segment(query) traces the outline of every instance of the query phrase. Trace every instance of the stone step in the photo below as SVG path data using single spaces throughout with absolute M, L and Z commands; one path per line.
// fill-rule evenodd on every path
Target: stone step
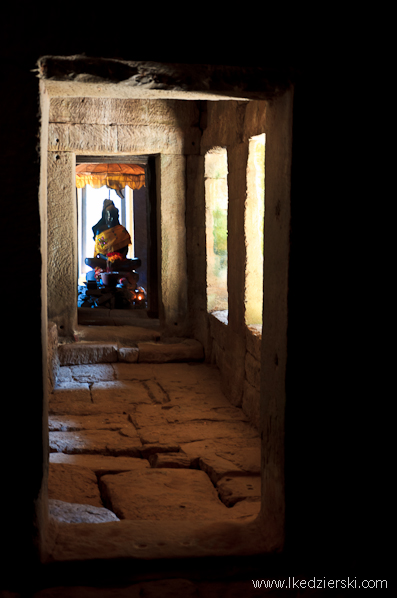
M 81 341 L 73 343 L 58 344 L 58 356 L 60 366 L 83 365 L 120 362 L 133 363 L 161 363 L 195 361 L 203 361 L 204 353 L 201 343 L 193 339 L 179 339 L 173 342 L 163 341 L 136 342 L 134 346 L 125 346 L 119 342 L 91 341 Z
M 159 322 L 158 318 L 149 318 L 147 314 L 146 310 L 138 310 L 102 309 L 83 308 L 79 307 L 78 310 L 78 324 L 81 326 L 135 326 L 150 328 L 159 328 Z

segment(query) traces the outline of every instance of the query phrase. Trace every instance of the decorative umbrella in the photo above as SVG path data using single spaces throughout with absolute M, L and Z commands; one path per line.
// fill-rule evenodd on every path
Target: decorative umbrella
M 87 184 L 96 189 L 106 185 L 109 188 L 120 191 L 127 185 L 132 189 L 139 189 L 145 185 L 145 172 L 142 166 L 131 164 L 107 163 L 94 163 L 88 164 L 83 163 L 76 166 L 76 188 L 83 188 Z

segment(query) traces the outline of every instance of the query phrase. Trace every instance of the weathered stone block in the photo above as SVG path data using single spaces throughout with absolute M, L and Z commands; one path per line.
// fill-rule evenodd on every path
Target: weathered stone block
M 160 340 L 160 332 L 157 330 L 136 325 L 132 326 L 118 326 L 114 325 L 106 326 L 93 326 L 81 327 L 78 332 L 78 336 L 81 341 L 102 343 L 104 338 L 123 347 L 135 347 L 137 342 Z M 95 310 L 99 318 L 102 312 L 112 311 L 110 310 L 104 310 Z M 124 310 L 129 314 L 131 310 Z M 90 312 L 95 311 L 91 309 Z
M 215 312 L 209 315 L 209 320 L 211 335 L 216 341 L 220 348 L 224 350 L 228 345 L 228 337 L 229 333 L 227 324 L 228 324 L 227 312 Z
M 91 388 L 92 399 L 93 403 L 97 408 L 99 413 L 113 413 L 119 411 L 128 413 L 132 406 L 142 403 L 152 403 L 152 399 L 145 384 L 141 381 L 118 380 L 116 381 L 107 381 L 94 383 Z
M 228 506 L 232 506 L 237 502 L 246 499 L 253 499 L 259 501 L 261 496 L 261 476 L 234 476 L 230 475 L 221 478 L 216 484 L 219 494 L 219 496 L 223 503 Z
M 227 422 L 248 421 L 247 417 L 239 408 L 231 406 L 220 406 L 216 400 L 214 401 L 198 401 L 195 395 L 190 402 L 187 392 L 184 402 L 180 405 L 173 405 L 166 409 L 162 409 L 163 418 L 168 424 L 177 423 L 183 423 L 196 421 L 215 422 Z
M 49 420 L 49 431 L 60 431 L 67 432 L 83 430 L 107 430 L 118 431 L 125 427 L 128 423 L 127 415 L 123 414 L 114 414 L 84 415 L 50 415 Z
M 251 325 L 247 327 L 246 336 L 246 344 L 247 350 L 254 356 L 256 360 L 261 361 L 261 356 L 262 334 L 262 325 Z
M 222 477 L 226 476 L 243 474 L 242 470 L 229 461 L 223 458 L 216 455 L 211 456 L 207 456 L 199 458 L 199 465 L 200 469 L 206 473 L 215 485 Z
M 92 470 L 87 468 L 68 464 L 59 464 L 51 463 L 49 467 L 48 490 L 48 495 L 50 499 L 56 499 L 71 503 L 87 504 L 99 507 L 103 507 L 101 499 L 96 476 Z
M 47 353 L 48 375 L 48 391 L 52 392 L 55 386 L 57 378 L 60 365 L 58 354 L 58 333 L 56 323 L 50 321 L 48 324 L 48 332 Z
M 187 361 L 202 360 L 204 357 L 203 347 L 199 342 L 193 339 L 189 339 L 182 342 L 176 343 L 138 343 L 139 355 L 138 362 L 164 363 L 174 361 Z
M 235 447 L 230 444 L 227 446 L 219 446 L 216 450 L 217 455 L 229 461 L 246 473 L 254 475 L 260 475 L 261 471 L 261 459 L 260 440 L 258 435 L 257 439 L 248 441 L 245 446 Z
M 49 499 L 49 514 L 61 523 L 104 523 L 112 521 L 119 521 L 119 518 L 111 511 L 105 508 L 93 506 L 85 504 L 77 504 L 54 499 Z
M 187 153 L 198 154 L 200 145 L 200 129 L 190 128 L 183 130 L 178 127 L 161 125 L 149 126 L 129 126 L 117 125 L 117 141 L 118 151 L 140 153 L 161 153 L 162 155 L 189 154 Z
M 74 151 L 79 152 L 88 151 L 99 152 L 103 151 L 113 152 L 117 152 L 117 127 L 104 125 L 92 124 L 54 124 L 50 123 L 49 128 L 49 151 L 70 152 Z
M 49 401 L 53 404 L 59 403 L 67 401 L 78 402 L 91 402 L 91 396 L 89 387 L 88 383 L 82 383 L 71 381 L 73 382 L 58 382 L 56 387 L 50 397 Z
M 93 383 L 101 381 L 110 381 L 114 380 L 115 376 L 114 370 L 110 364 L 91 364 L 89 365 L 80 365 L 70 366 L 71 374 L 74 381 L 82 383 Z
M 151 455 L 155 454 L 166 453 L 175 453 L 179 452 L 179 444 L 175 443 L 164 443 L 158 442 L 156 443 L 143 445 L 140 450 L 140 454 L 143 459 L 149 459 Z
M 75 454 L 71 455 L 63 453 L 50 453 L 49 457 L 50 463 L 68 464 L 87 468 L 91 470 L 98 476 L 109 474 L 120 473 L 124 471 L 134 471 L 147 469 L 151 466 L 148 461 L 139 457 L 115 456 L 94 455 L 82 454 Z
M 210 480 L 204 472 L 192 469 L 161 469 L 154 468 L 138 474 L 130 472 L 116 475 L 102 477 L 100 483 L 102 492 L 105 497 L 106 505 L 122 519 L 145 520 L 194 520 L 198 518 L 202 520 L 215 520 L 228 518 L 228 510 L 219 500 L 216 492 Z
M 138 360 L 139 355 L 139 351 L 138 347 L 120 347 L 118 350 L 118 355 L 119 361 L 129 363 L 136 363 Z
M 118 359 L 117 345 L 113 343 L 89 343 L 83 342 L 81 343 L 69 343 L 59 345 L 58 350 L 60 362 L 61 366 L 70 365 L 92 364 L 116 362 Z
M 68 335 L 73 333 L 74 320 L 77 309 L 76 303 L 77 291 L 77 227 L 75 215 L 76 207 L 76 193 L 75 180 L 73 173 L 74 157 L 69 153 L 62 152 L 56 153 L 50 152 L 48 156 L 47 191 L 48 202 L 47 215 L 47 264 L 48 314 L 50 319 L 57 323 L 59 332 Z
M 251 353 L 246 352 L 245 359 L 245 373 L 247 381 L 255 388 L 260 392 L 261 385 L 260 381 L 261 377 L 261 366 L 260 362 L 253 357 Z
M 243 411 L 249 418 L 252 424 L 259 430 L 260 428 L 260 402 L 261 398 L 260 391 L 249 383 L 250 382 L 245 381 L 244 386 L 244 391 L 242 403 L 242 407 Z
M 93 405 L 91 398 L 91 393 L 88 384 L 82 384 L 74 383 L 74 387 L 56 388 L 49 398 L 49 414 L 57 415 L 70 415 L 72 414 L 78 416 L 91 415 L 100 413 L 97 406 Z
M 177 424 L 169 424 L 162 426 L 146 426 L 141 428 L 137 431 L 142 443 L 143 444 L 164 443 L 173 443 L 178 444 L 208 439 L 223 438 L 244 438 L 248 439 L 256 436 L 258 432 L 248 424 L 244 422 L 214 422 L 199 421 Z
M 153 364 L 144 363 L 146 364 L 141 364 L 133 363 L 135 364 L 125 363 L 116 363 L 113 367 L 117 381 L 136 381 L 140 380 L 142 381 L 154 379 L 155 377 L 156 366 Z
M 123 429 L 123 434 L 115 431 L 99 430 L 83 430 L 76 432 L 49 432 L 49 441 L 50 451 L 55 452 L 64 452 L 70 454 L 99 454 L 115 456 L 118 455 L 136 457 L 140 456 L 139 450 L 141 443 L 133 426 L 131 425 L 128 436 Z
M 198 125 L 199 113 L 196 103 L 176 100 L 146 100 L 107 98 L 74 97 L 66 98 L 52 97 L 50 103 L 50 114 L 49 119 L 50 123 L 59 122 L 66 123 L 97 124 L 111 125 L 115 123 L 127 125 L 158 125 L 188 127 Z
M 162 409 L 160 404 L 139 404 L 133 409 L 135 410 L 128 415 L 129 419 L 138 430 L 143 427 L 148 426 L 153 426 L 164 425 L 167 423 L 166 416 L 166 412 Z
M 255 459 L 259 459 L 259 472 L 260 467 L 261 441 L 258 434 L 256 437 L 250 438 L 235 437 L 231 439 L 229 438 L 215 438 L 187 443 L 181 443 L 180 449 L 190 457 L 197 462 L 200 457 L 212 456 L 215 454 L 233 463 L 245 471 L 250 472 L 249 467 L 256 465 L 253 454 L 256 454 Z
M 157 453 L 150 455 L 149 460 L 150 464 L 152 468 L 178 468 L 176 469 L 184 468 L 182 469 L 190 468 L 191 463 L 191 459 L 183 453 L 177 452 L 172 453 Z
M 235 503 L 234 505 L 229 508 L 229 513 L 231 518 L 236 520 L 245 522 L 253 520 L 259 515 L 261 507 L 261 503 L 260 499 L 245 499 Z

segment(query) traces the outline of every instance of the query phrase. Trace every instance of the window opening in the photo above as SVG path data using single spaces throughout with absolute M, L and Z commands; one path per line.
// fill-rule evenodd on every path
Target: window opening
M 206 240 L 207 262 L 207 312 L 222 311 L 227 317 L 228 305 L 228 293 L 227 280 L 228 258 L 227 244 L 228 234 L 227 222 L 228 214 L 228 194 L 227 177 L 228 173 L 227 150 L 223 148 L 214 148 L 205 155 L 205 191 L 206 213 Z
M 265 148 L 266 134 L 252 137 L 249 141 L 249 148 L 247 168 L 247 198 L 245 214 L 246 273 L 245 282 L 245 321 L 247 325 L 262 325 L 263 299 L 263 275 L 264 253 L 264 229 L 265 207 Z

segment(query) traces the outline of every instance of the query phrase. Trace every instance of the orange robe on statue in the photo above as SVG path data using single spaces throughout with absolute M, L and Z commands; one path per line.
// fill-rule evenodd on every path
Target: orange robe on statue
M 117 251 L 131 244 L 131 239 L 130 235 L 123 225 L 117 225 L 116 226 L 105 230 L 96 236 L 95 241 L 95 245 L 94 258 L 99 254 L 107 255 L 106 254 Z

